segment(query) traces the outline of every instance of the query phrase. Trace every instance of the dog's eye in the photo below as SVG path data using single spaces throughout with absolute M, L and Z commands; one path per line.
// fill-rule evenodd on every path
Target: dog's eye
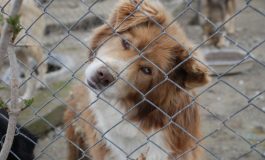
M 147 67 L 141 67 L 140 69 L 144 74 L 151 75 L 152 73 L 152 72 L 151 68 Z
M 124 49 L 126 50 L 130 49 L 130 43 L 126 40 L 122 39 L 122 42 L 121 42 Z

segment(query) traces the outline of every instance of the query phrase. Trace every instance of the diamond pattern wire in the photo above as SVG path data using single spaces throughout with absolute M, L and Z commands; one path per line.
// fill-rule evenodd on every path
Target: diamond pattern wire
M 43 132 L 42 137 L 36 145 L 35 154 L 35 159 L 48 160 L 65 159 L 67 153 L 59 147 L 69 142 L 81 152 L 80 159 L 92 159 L 88 152 L 103 141 L 107 141 L 110 145 L 126 155 L 127 159 L 131 160 L 134 153 L 140 150 L 147 144 L 151 144 L 172 159 L 181 159 L 196 149 L 196 147 L 190 148 L 176 157 L 171 155 L 153 138 L 170 125 L 177 128 L 195 142 L 197 146 L 203 150 L 209 159 L 221 160 L 227 158 L 235 160 L 265 159 L 265 125 L 261 121 L 265 115 L 265 101 L 263 97 L 265 88 L 252 86 L 248 90 L 244 86 L 239 88 L 233 83 L 238 79 L 248 79 L 250 83 L 254 78 L 265 77 L 264 71 L 254 75 L 257 65 L 265 71 L 265 56 L 258 58 L 252 53 L 258 48 L 264 51 L 265 33 L 261 26 L 257 31 L 260 35 L 259 40 L 249 48 L 241 43 L 233 36 L 224 34 L 222 29 L 231 21 L 241 17 L 241 21 L 237 20 L 236 24 L 241 22 L 247 14 L 258 15 L 261 19 L 255 19 L 258 24 L 264 24 L 265 15 L 264 11 L 265 3 L 260 1 L 250 0 L 240 0 L 235 12 L 221 24 L 217 25 L 208 18 L 200 9 L 195 6 L 197 2 L 202 0 L 184 0 L 180 9 L 173 10 L 173 20 L 166 26 L 162 26 L 152 17 L 140 9 L 144 0 L 137 4 L 133 0 L 129 0 L 135 4 L 135 9 L 115 28 L 110 24 L 105 13 L 111 12 L 111 6 L 117 2 L 113 0 L 78 0 L 64 4 L 63 0 L 36 1 L 42 13 L 30 23 L 29 27 L 22 26 L 23 36 L 16 40 L 15 45 L 19 46 L 22 41 L 28 38 L 44 50 L 46 56 L 33 68 L 19 59 L 22 67 L 29 73 L 29 77 L 25 78 L 21 81 L 20 87 L 22 94 L 25 87 L 33 81 L 40 83 L 45 89 L 36 91 L 36 100 L 32 106 L 24 109 L 22 116 L 30 115 L 20 122 L 21 127 L 29 128 L 38 120 L 52 131 L 53 135 L 46 134 L 47 130 Z M 120 26 L 136 12 L 139 12 L 155 24 L 160 31 L 147 45 L 140 49 L 130 44 L 137 51 L 139 56 L 132 61 L 118 72 L 95 54 L 99 48 L 104 45 L 114 36 L 127 41 L 117 30 Z M 121 111 L 113 104 L 105 99 L 103 95 L 107 88 L 97 93 L 83 81 L 83 74 L 86 66 L 90 60 L 87 55 L 89 51 L 93 54 L 93 58 L 101 62 L 117 75 L 117 81 L 121 81 L 132 88 L 136 92 L 144 98 L 135 104 L 126 112 Z M 205 48 L 206 44 L 217 34 L 221 34 L 230 45 L 243 53 L 243 58 L 226 68 L 224 72 L 218 73 L 205 62 L 192 56 L 196 52 Z M 214 27 L 214 32 L 206 39 L 202 40 L 192 48 L 186 48 L 174 37 L 167 32 L 168 28 L 183 17 L 187 15 L 190 11 Z M 198 89 L 197 94 L 193 95 L 179 84 L 170 79 L 170 74 L 180 67 L 191 58 L 209 69 L 214 75 L 211 82 L 203 88 Z M 168 72 L 166 72 L 146 56 L 144 52 L 163 36 L 174 41 L 185 49 L 189 56 Z M 78 112 L 72 120 L 63 125 L 59 122 L 55 122 L 47 115 L 56 109 L 51 107 L 55 101 L 59 105 L 74 111 L 73 106 L 69 104 L 67 99 L 72 96 L 70 86 L 78 82 L 83 87 L 89 89 L 96 94 L 96 99 L 92 101 L 83 109 Z M 149 94 L 168 81 L 182 91 L 191 99 L 191 103 L 185 106 L 171 116 L 153 102 L 147 98 Z M 162 74 L 164 79 L 158 83 L 152 88 L 144 93 L 122 76 L 138 59 L 143 59 L 148 62 Z M 138 108 L 144 102 L 151 105 L 167 119 L 167 124 L 150 135 L 134 123 L 126 118 L 133 110 Z M 108 108 L 121 115 L 121 119 L 112 126 L 103 132 L 81 115 L 99 101 L 107 104 Z M 113 130 L 124 122 L 137 129 L 145 137 L 145 141 L 141 144 L 129 151 L 107 137 Z M 65 135 L 66 130 L 80 121 L 84 122 L 102 135 L 96 143 L 82 148 Z M 202 129 L 203 137 L 198 139 L 185 128 L 173 120 L 184 112 L 192 108 L 195 104 L 199 106 L 204 125 Z M 112 35 L 107 38 L 95 49 L 90 48 L 85 37 L 89 37 L 91 28 L 85 31 L 77 31 L 78 25 L 87 19 L 94 22 L 96 27 L 100 23 L 112 28 Z M 43 65 L 49 62 L 49 58 L 54 59 L 64 73 L 58 76 L 65 77 L 63 81 L 50 84 L 37 76 L 34 69 L 38 69 Z M 30 31 L 43 19 L 49 19 L 63 34 L 57 33 L 56 29 L 44 38 L 37 37 Z M 9 101 L 9 84 L 0 75 L 0 98 L 8 105 Z M 230 75 L 236 68 L 241 66 L 247 60 L 251 60 L 253 64 L 252 68 L 237 75 Z M 11 3 L 7 0 L 2 0 L 0 4 L 1 14 L 8 16 L 7 9 Z M 70 56 L 75 66 L 67 65 L 64 59 L 55 56 L 58 51 L 66 56 Z M 233 111 L 228 114 L 212 107 L 217 102 L 223 106 L 223 110 L 231 111 L 225 107 L 233 107 Z M 247 31 L 238 25 L 235 29 L 242 34 L 252 35 Z M 79 16 L 73 15 L 77 10 L 70 12 L 72 6 L 76 7 L 81 6 Z M 236 153 L 231 151 L 225 155 L 228 145 L 235 145 Z M 66 7 L 57 14 L 53 14 L 60 5 Z M 0 65 L 6 65 L 7 58 L 4 56 L 0 61 Z M 109 7 L 101 13 L 98 9 L 101 5 Z M 246 101 L 247 105 L 235 101 L 240 99 Z M 228 97 L 228 92 L 240 98 Z M 252 116 L 249 121 L 244 120 L 248 115 Z M 169 0 L 165 1 L 161 3 L 174 3 Z M 0 67 L 0 74 L 6 73 Z M 185 21 L 182 25 L 189 28 Z M 240 80 L 240 85 L 244 85 L 243 80 Z M 21 128 L 16 128 L 19 135 Z M 228 90 L 223 92 L 218 91 L 219 89 Z M 69 45 L 74 47 L 68 51 Z M 251 141 L 249 136 L 255 139 L 255 141 Z M 51 41 L 56 36 L 55 42 Z M 222 94 L 223 99 L 217 94 Z M 219 142 L 221 146 L 214 144 Z M 17 155 L 11 153 L 18 159 Z M 43 39 L 47 39 L 48 43 Z M 253 76 L 248 78 L 245 76 Z

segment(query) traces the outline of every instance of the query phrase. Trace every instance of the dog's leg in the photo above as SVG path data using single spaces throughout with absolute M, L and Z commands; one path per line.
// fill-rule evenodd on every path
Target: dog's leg
M 21 47 L 17 47 L 15 51 L 18 58 L 21 62 L 29 68 L 33 65 L 30 64 L 29 57 L 32 57 L 37 63 L 38 64 L 42 63 L 39 68 L 39 74 L 38 78 L 42 83 L 46 83 L 45 81 L 45 77 L 44 77 L 47 70 L 47 65 L 44 61 L 44 63 L 41 62 L 44 60 L 44 55 L 41 47 L 37 46 L 25 46 Z M 24 94 L 21 98 L 23 99 L 27 99 L 32 98 L 32 96 L 37 87 L 37 81 L 39 80 L 32 78 L 27 82 L 26 86 L 26 90 Z M 31 72 L 28 69 L 25 70 L 25 74 L 26 80 L 29 76 L 30 77 Z M 31 73 L 33 74 L 35 74 L 36 73 Z
M 201 20 L 199 14 L 196 14 L 189 22 L 190 25 L 200 25 L 201 24 L 200 21 Z M 198 12 L 201 12 L 202 5 L 201 4 L 201 0 L 198 0 L 196 4 L 196 8 Z
M 220 48 L 224 47 L 228 47 L 229 46 L 229 42 L 227 41 L 223 35 L 220 35 L 217 43 L 216 42 L 216 47 Z M 224 35 L 225 35 L 225 34 L 224 33 Z
M 29 52 L 34 59 L 36 60 L 37 64 L 37 65 L 41 65 L 38 67 L 38 74 L 39 72 L 38 77 L 39 81 L 38 81 L 36 88 L 45 88 L 45 84 L 47 84 L 45 79 L 45 75 L 47 71 L 47 63 L 45 62 L 43 62 L 45 58 L 45 56 L 42 48 L 38 46 L 31 46 L 33 47 L 29 47 Z
M 24 100 L 32 98 L 33 94 L 36 89 L 36 80 L 34 79 L 29 79 L 29 80 L 26 85 L 26 90 L 22 97 L 20 97 Z M 25 75 L 29 75 L 29 70 L 28 72 L 27 70 Z
M 25 79 L 28 79 L 29 78 L 31 73 L 29 68 L 31 67 L 29 59 L 28 52 L 25 52 L 25 48 L 23 47 L 19 47 L 15 49 L 16 55 L 19 60 L 22 64 L 26 66 L 24 74 L 25 74 Z M 35 90 L 36 83 L 35 79 L 32 78 L 30 79 L 26 82 L 26 89 L 24 93 L 21 97 L 23 99 L 28 99 L 32 98 L 33 93 Z
M 227 6 L 227 13 L 225 19 L 226 20 L 227 20 L 233 15 L 236 10 L 236 2 L 234 0 L 230 0 L 226 3 L 228 3 Z M 234 34 L 235 32 L 235 17 L 231 19 L 225 26 L 225 28 L 228 34 Z
M 78 160 L 76 159 L 80 158 L 81 153 L 79 149 L 75 146 L 82 147 L 83 141 L 81 137 L 81 136 L 76 134 L 74 126 L 71 124 L 66 130 L 66 137 L 68 140 L 68 160 Z M 75 113 L 67 109 L 64 115 L 64 120 L 65 124 L 69 123 L 70 121 L 74 119 L 74 117 Z
M 234 21 L 236 20 L 232 19 L 231 19 L 229 23 L 229 27 L 227 29 L 228 34 L 234 34 L 235 32 L 235 22 Z
M 211 37 L 209 40 L 209 36 L 210 37 L 213 30 L 213 26 L 207 22 L 205 22 L 202 27 L 203 29 L 203 41 L 207 41 L 206 40 L 208 41 L 204 44 L 208 45 L 212 45 L 215 44 L 215 37 Z
M 234 34 L 235 32 L 235 18 L 230 19 L 227 23 L 226 23 L 224 27 L 225 27 L 225 31 L 226 30 L 228 34 Z M 231 16 L 227 14 L 225 20 L 228 20 L 230 17 Z

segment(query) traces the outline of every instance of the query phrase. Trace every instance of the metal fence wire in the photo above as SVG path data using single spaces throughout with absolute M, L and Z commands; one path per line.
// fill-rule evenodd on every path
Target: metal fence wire
M 139 58 L 143 58 L 155 66 L 166 78 L 146 93 L 142 93 L 134 86 L 120 75 L 134 62 L 125 67 L 120 73 L 116 73 L 118 78 L 135 90 L 144 97 L 166 81 L 169 81 L 191 97 L 192 103 L 186 106 L 172 116 L 169 115 L 158 106 L 146 98 L 139 102 L 123 115 L 123 119 L 103 133 L 90 123 L 86 122 L 102 134 L 101 141 L 105 140 L 126 155 L 127 159 L 132 159 L 132 155 L 143 146 L 150 143 L 166 154 L 163 148 L 151 138 L 165 128 L 168 124 L 151 135 L 147 135 L 138 126 L 124 118 L 131 111 L 144 101 L 149 103 L 172 121 L 168 122 L 179 128 L 197 143 L 197 147 L 201 148 L 208 159 L 258 160 L 265 159 L 265 101 L 264 97 L 265 87 L 265 57 L 263 53 L 265 47 L 264 43 L 265 39 L 265 2 L 261 0 L 236 0 L 237 8 L 229 17 L 218 23 L 213 21 L 205 14 L 203 1 L 197 0 L 167 0 L 161 1 L 173 16 L 173 21 L 167 26 L 161 26 L 156 20 L 145 13 L 141 13 L 146 16 L 161 29 L 161 33 L 141 50 L 133 46 L 139 53 Z M 98 101 L 102 100 L 118 113 L 123 114 L 116 106 L 102 98 L 102 95 L 107 88 L 97 94 L 97 98 L 89 104 L 70 122 L 62 124 L 63 111 L 67 108 L 73 108 L 67 100 L 71 94 L 71 85 L 78 83 L 87 89 L 91 89 L 84 80 L 84 71 L 89 61 L 87 55 L 89 51 L 94 52 L 88 45 L 88 39 L 93 28 L 102 24 L 110 25 L 107 18 L 116 4 L 116 0 L 35 0 L 23 0 L 28 3 L 22 8 L 21 17 L 24 10 L 28 15 L 21 19 L 22 30 L 15 44 L 19 53 L 25 45 L 29 46 L 25 52 L 43 52 L 42 56 L 31 55 L 25 60 L 26 54 L 17 55 L 21 67 L 20 82 L 21 97 L 27 99 L 33 97 L 34 102 L 31 106 L 24 108 L 20 116 L 16 134 L 22 136 L 35 145 L 34 159 L 49 160 L 67 159 L 67 144 L 70 143 L 81 152 L 80 159 L 91 158 L 88 153 L 90 149 L 97 145 L 83 147 L 79 146 L 65 136 L 65 132 L 69 126 L 79 121 L 86 121 L 86 119 L 80 116 L 85 110 Z M 166 32 L 167 28 L 175 22 L 179 22 L 189 37 L 195 44 L 195 48 L 185 50 L 191 55 L 199 50 L 204 53 L 215 49 L 206 45 L 216 36 L 221 36 L 230 46 L 235 51 L 240 52 L 239 60 L 232 56 L 227 60 L 217 60 L 213 63 L 206 62 L 217 57 L 210 58 L 205 61 L 194 59 L 208 68 L 213 75 L 210 83 L 203 87 L 196 90 L 197 94 L 195 96 L 170 79 L 169 75 L 142 54 L 143 50 L 147 48 L 162 35 L 166 35 L 180 44 L 174 37 Z M 123 121 L 127 121 L 146 136 L 146 142 L 129 153 L 115 142 L 108 139 L 106 135 Z M 175 123 L 172 119 L 193 106 L 196 102 L 200 109 L 203 136 L 199 139 L 195 137 L 180 125 Z M 1 58 L 0 93 L 1 98 L 7 105 L 10 99 L 9 74 L 9 68 L 7 56 Z M 3 16 L 8 18 L 8 9 L 11 4 L 11 0 L 1 0 L 0 8 Z M 214 29 L 206 39 L 202 38 L 202 23 L 206 23 Z M 235 21 L 235 34 L 226 34 L 224 28 L 230 21 Z M 25 128 L 39 137 L 38 141 L 32 140 L 21 128 Z M 191 148 L 173 159 L 182 159 L 187 153 L 192 152 L 195 148 Z M 189 24 L 190 20 L 197 17 L 200 24 L 193 26 Z M 39 11 L 26 11 L 32 3 Z M 47 67 L 47 73 L 41 78 L 41 69 Z M 123 38 L 113 27 L 113 35 Z M 22 159 L 14 152 L 10 152 L 17 160 Z M 135 6 L 135 10 L 140 9 L 143 0 Z M 174 68 L 175 69 L 187 61 L 190 56 Z M 94 57 L 109 67 L 106 63 L 98 57 Z M 128 19 L 134 13 L 130 13 L 124 20 Z M 214 67 L 223 67 L 221 72 Z M 238 74 L 231 74 L 239 70 L 243 70 Z M 101 43 L 102 47 L 108 40 Z M 227 61 L 229 64 L 219 64 Z M 5 138 L 1 138 L 2 145 Z M 34 50 L 40 47 L 39 51 Z M 251 68 L 248 67 L 251 62 Z

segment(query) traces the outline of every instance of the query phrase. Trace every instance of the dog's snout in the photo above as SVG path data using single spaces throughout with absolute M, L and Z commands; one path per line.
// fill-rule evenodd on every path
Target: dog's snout
M 97 71 L 96 75 L 98 80 L 98 84 L 99 82 L 103 87 L 104 85 L 104 87 L 109 85 L 110 83 L 114 81 L 114 77 L 112 75 L 108 70 L 106 67 L 100 67 Z
M 101 86 L 105 87 L 107 86 L 114 81 L 114 77 L 112 75 L 106 67 L 102 67 L 98 68 L 95 74 L 92 78 L 92 79 L 97 86 L 101 87 Z

